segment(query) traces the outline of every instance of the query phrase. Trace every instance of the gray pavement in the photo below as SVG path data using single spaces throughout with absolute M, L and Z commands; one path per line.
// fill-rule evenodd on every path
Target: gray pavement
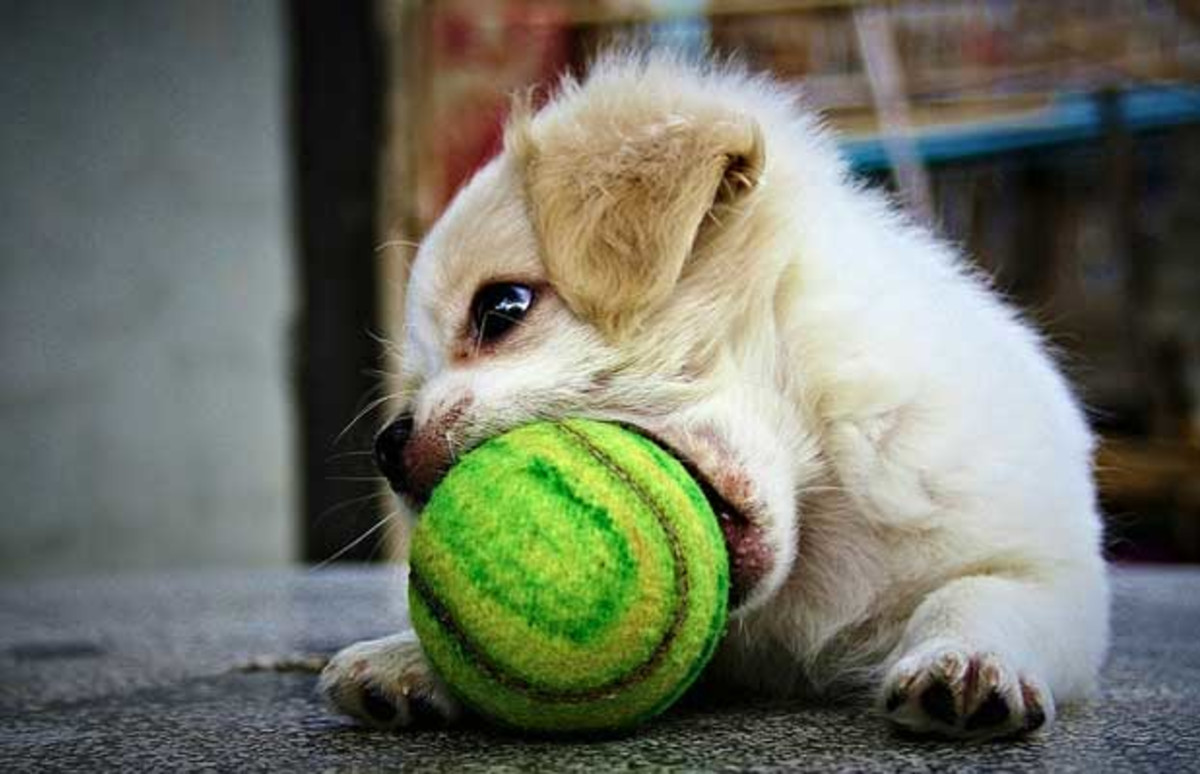
M 1099 701 L 1067 713 L 1047 736 L 1025 741 L 967 745 L 909 739 L 895 735 L 861 706 L 819 707 L 796 703 L 676 710 L 626 737 L 584 742 L 530 740 L 480 727 L 396 734 L 363 730 L 330 714 L 313 693 L 315 676 L 303 671 L 245 670 L 249 664 L 327 654 L 350 641 L 389 633 L 405 624 L 404 583 L 395 568 L 375 567 L 349 570 L 206 573 L 0 585 L 0 772 L 74 770 L 338 771 L 407 768 L 415 771 L 544 770 L 587 771 L 632 770 L 738 771 L 809 770 L 884 771 L 1200 771 L 1200 569 L 1122 569 L 1115 572 L 1114 648 Z

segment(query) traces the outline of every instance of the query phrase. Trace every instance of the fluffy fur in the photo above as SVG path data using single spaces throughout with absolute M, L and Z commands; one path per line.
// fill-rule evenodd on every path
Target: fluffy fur
M 1107 584 L 1091 469 L 1093 442 L 1080 408 L 1039 338 L 950 247 L 901 217 L 882 199 L 853 182 L 832 141 L 783 86 L 734 68 L 694 65 L 666 56 L 618 56 L 600 60 L 583 83 L 566 80 L 546 108 L 514 111 L 503 152 L 464 189 L 418 250 L 408 290 L 404 407 L 416 425 L 404 459 L 426 492 L 457 454 L 497 432 L 535 418 L 582 415 L 638 425 L 673 446 L 751 526 L 755 556 L 742 569 L 744 590 L 710 682 L 763 694 L 871 692 L 884 716 L 910 729 L 967 738 L 1030 732 L 1052 721 L 1056 706 L 1091 692 L 1107 644 Z M 458 712 L 407 634 L 340 653 L 323 675 L 323 688 L 341 709 L 376 724 L 400 724 L 420 698 L 447 715 Z M 519 281 L 539 289 L 537 302 L 519 327 L 493 346 L 475 340 L 466 318 L 475 290 L 494 281 Z M 382 719 L 364 696 L 382 697 L 401 710 Z

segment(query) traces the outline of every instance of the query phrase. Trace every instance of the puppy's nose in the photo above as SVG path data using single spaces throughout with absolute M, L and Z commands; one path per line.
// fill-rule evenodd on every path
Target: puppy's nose
M 406 487 L 404 451 L 413 432 L 413 421 L 411 417 L 405 416 L 396 420 L 386 427 L 377 435 L 374 445 L 374 458 L 377 468 L 385 476 L 393 490 L 400 494 Z

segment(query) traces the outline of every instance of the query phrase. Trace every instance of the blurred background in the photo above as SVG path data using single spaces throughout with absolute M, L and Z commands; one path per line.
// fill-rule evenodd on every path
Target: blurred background
M 984 0 L 881 2 L 778 0 L 346 0 L 338 3 L 217 0 L 0 0 L 0 492 L 0 578 L 368 560 L 385 554 L 387 501 L 369 464 L 370 437 L 382 420 L 374 405 L 395 365 L 376 339 L 400 328 L 401 292 L 412 248 L 466 177 L 496 151 L 509 92 L 585 69 L 592 53 L 629 34 L 656 45 L 729 54 L 798 84 L 841 134 L 844 154 L 866 182 L 890 188 L 907 209 L 962 245 L 1049 334 L 1105 438 L 1098 462 L 1114 560 L 1200 562 L 1200 2 Z

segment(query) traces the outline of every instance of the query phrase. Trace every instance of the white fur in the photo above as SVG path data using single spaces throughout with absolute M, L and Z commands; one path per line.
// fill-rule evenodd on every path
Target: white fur
M 776 564 L 738 610 L 712 670 L 715 681 L 769 693 L 872 691 L 895 724 L 962 737 L 1019 732 L 1038 706 L 1049 722 L 1056 704 L 1081 698 L 1092 691 L 1107 642 L 1107 584 L 1091 470 L 1092 439 L 1078 404 L 1038 337 L 950 248 L 851 180 L 830 139 L 782 86 L 731 68 L 691 66 L 669 57 L 614 56 L 599 62 L 583 85 L 569 83 L 539 114 L 515 118 L 508 150 L 471 181 L 423 244 L 412 270 L 405 377 L 418 430 L 436 427 L 454 454 L 497 432 L 535 417 L 585 415 L 633 422 L 666 439 L 714 481 L 749 479 L 749 490 L 725 495 L 752 515 L 772 545 Z M 558 204 L 530 200 L 571 181 L 530 183 L 551 143 L 586 146 L 597 131 L 621 131 L 631 156 L 646 152 L 641 137 L 704 130 L 714 115 L 753 123 L 766 161 L 752 171 L 752 188 L 709 212 L 679 275 L 668 278 L 669 295 L 645 309 L 631 305 L 607 325 L 589 303 L 548 290 L 511 341 L 485 353 L 460 340 L 468 305 L 478 286 L 499 277 L 541 282 L 580 270 L 540 251 L 558 220 L 533 221 L 529 211 Z M 1007 701 L 1011 717 L 991 727 L 967 728 L 966 718 L 994 690 Z M 950 722 L 928 713 L 921 693 L 939 679 L 951 689 L 959 718 Z M 353 678 L 334 662 L 326 681 L 336 702 Z M 638 245 L 676 237 L 638 233 Z M 590 277 L 569 275 L 586 295 Z M 438 424 L 451 405 L 457 407 L 454 422 Z M 646 211 L 644 230 L 660 228 Z

